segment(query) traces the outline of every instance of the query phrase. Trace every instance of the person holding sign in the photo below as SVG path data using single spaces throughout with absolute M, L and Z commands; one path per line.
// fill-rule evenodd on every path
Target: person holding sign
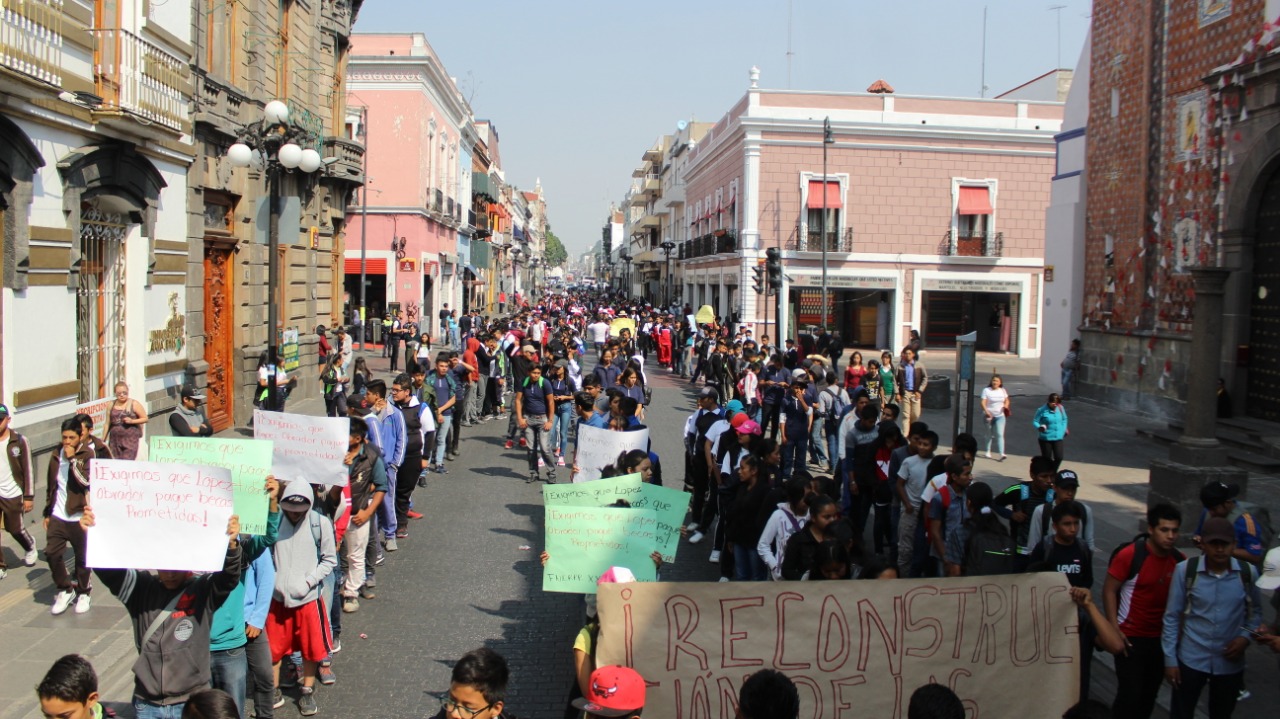
M 61 447 L 50 456 L 48 472 L 46 501 L 43 524 L 46 534 L 46 559 L 49 564 L 53 581 L 58 590 L 50 612 L 55 615 L 63 614 L 74 601 L 76 613 L 85 613 L 90 609 L 91 574 L 86 562 L 86 538 L 79 522 L 86 505 L 89 486 L 89 464 L 94 457 L 92 449 L 81 440 L 79 423 L 72 417 L 61 424 Z M 64 553 L 69 544 L 75 553 L 76 582 L 72 582 L 66 569 Z
M 226 527 L 227 549 L 222 570 L 197 577 L 190 571 L 161 569 L 155 574 L 134 569 L 94 569 L 97 576 L 124 605 L 130 616 L 139 657 L 133 666 L 135 684 L 132 704 L 135 716 L 141 719 L 172 716 L 181 710 L 191 694 L 207 687 L 211 673 L 211 655 L 209 651 L 214 612 L 221 607 L 238 585 L 242 569 L 239 518 L 232 514 Z M 85 505 L 77 523 L 85 534 L 96 524 L 92 507 Z
M 550 384 L 542 376 L 541 365 L 533 365 L 529 370 L 529 375 L 518 389 L 515 396 L 515 414 L 518 425 L 523 431 L 528 448 L 529 468 L 530 475 L 526 483 L 539 481 L 539 453 L 547 465 L 548 473 L 548 482 L 554 484 L 556 480 L 555 463 L 550 451 L 549 440 L 556 401 Z

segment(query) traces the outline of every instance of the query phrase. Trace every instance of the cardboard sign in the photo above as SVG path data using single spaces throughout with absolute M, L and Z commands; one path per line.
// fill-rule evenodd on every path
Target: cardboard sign
M 925 580 L 608 584 L 599 590 L 600 633 L 596 664 L 632 665 L 648 682 L 644 715 L 671 717 L 733 717 L 740 687 L 747 676 L 764 668 L 786 673 L 799 689 L 802 718 L 868 717 L 903 718 L 912 692 L 932 681 L 951 687 L 965 704 L 968 716 L 1059 717 L 1077 701 L 1080 665 L 1077 612 L 1065 577 L 1058 573 Z M 1010 691 L 1010 687 L 1034 687 L 1034 691 Z
M 544 568 L 543 591 L 595 594 L 598 578 L 612 566 L 621 566 L 631 570 L 638 580 L 652 582 L 656 577 L 656 568 L 650 556 L 656 549 L 656 518 L 653 512 L 626 508 L 606 508 L 549 506 L 545 510 L 545 549 L 551 557 Z
M 577 431 L 577 452 L 574 463 L 579 467 L 579 473 L 573 476 L 573 482 L 583 482 L 600 478 L 602 468 L 615 464 L 622 452 L 648 448 L 649 429 L 631 432 L 618 432 L 580 424 Z
M 314 484 L 346 486 L 348 474 L 344 461 L 348 443 L 350 424 L 348 419 L 320 417 L 254 410 L 254 438 L 273 441 L 272 474 L 283 484 L 296 478 Z
M 229 469 L 202 466 L 102 459 L 91 462 L 89 505 L 93 508 L 96 524 L 87 531 L 86 563 L 93 568 L 216 571 L 222 570 L 227 549 L 226 527 L 233 512 L 233 483 Z
M 642 476 L 638 473 L 571 484 L 543 485 L 544 506 L 565 506 L 606 507 L 620 500 L 625 500 L 635 506 L 642 498 Z
M 691 495 L 687 492 L 646 483 L 640 486 L 640 499 L 631 503 L 633 509 L 646 509 L 654 512 L 657 518 L 656 532 L 658 549 L 666 563 L 674 562 L 680 539 L 680 531 L 691 500 Z
M 181 463 L 212 467 L 221 467 L 231 471 L 234 494 L 234 512 L 239 517 L 243 534 L 265 534 L 269 502 L 264 490 L 266 477 L 272 473 L 273 443 L 269 441 L 190 437 L 168 437 L 154 436 L 149 439 L 150 459 L 157 462 Z

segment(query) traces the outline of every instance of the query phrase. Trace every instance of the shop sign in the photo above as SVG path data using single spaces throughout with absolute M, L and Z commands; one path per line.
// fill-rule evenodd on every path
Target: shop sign
M 1022 282 L 1017 280 L 945 278 L 925 278 L 922 284 L 922 289 L 926 291 L 961 292 L 1016 293 L 1020 293 L 1022 289 Z
M 827 288 L 832 289 L 843 289 L 847 288 L 866 289 L 891 290 L 896 288 L 896 278 L 892 277 L 829 274 L 827 278 Z M 821 275 L 800 274 L 792 276 L 791 285 L 798 287 L 822 287 L 822 280 Z
M 299 348 L 299 333 L 297 329 L 291 329 L 282 331 L 281 358 L 285 372 L 292 372 L 298 369 L 300 365 Z
M 417 264 L 418 260 L 415 258 L 403 258 L 398 260 L 398 271 L 404 273 L 417 273 Z

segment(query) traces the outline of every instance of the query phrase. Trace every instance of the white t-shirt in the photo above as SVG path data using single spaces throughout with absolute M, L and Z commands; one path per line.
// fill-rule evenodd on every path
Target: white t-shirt
M 71 461 L 66 461 L 64 457 L 59 463 L 56 495 L 52 515 L 58 519 L 69 522 L 77 522 L 82 518 L 82 513 L 77 513 L 73 515 L 68 515 L 65 510 L 68 494 L 68 486 Z M 61 451 L 61 447 L 56 451 Z
M 985 409 L 988 414 L 993 417 L 1002 416 L 1003 412 L 1004 404 L 1008 397 L 1008 392 L 1002 387 L 999 388 L 985 387 L 981 394 L 981 398 Z
M 598 344 L 602 344 L 606 342 L 608 338 L 609 326 L 606 322 L 599 321 L 587 327 L 591 334 L 592 342 Z
M 905 481 L 905 489 L 912 506 L 919 506 L 921 499 L 921 494 L 927 483 L 927 473 L 928 465 L 932 458 L 924 458 L 913 455 L 904 460 L 899 470 L 899 478 Z
M 277 387 L 283 387 L 288 381 L 288 375 L 283 368 L 276 369 L 274 365 L 263 365 L 258 372 L 259 382 L 269 382 L 270 370 L 276 370 L 276 383 Z
M 7 458 L 0 458 L 0 498 L 9 499 L 19 498 L 22 494 L 22 489 L 17 483 L 13 475 L 11 465 Z M 19 445 L 14 445 L 15 449 Z

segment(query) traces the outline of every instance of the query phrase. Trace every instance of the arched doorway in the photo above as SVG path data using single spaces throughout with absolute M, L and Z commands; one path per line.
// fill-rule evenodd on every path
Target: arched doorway
M 1246 408 L 1248 415 L 1271 421 L 1280 421 L 1280 169 L 1271 174 L 1261 193 L 1257 208 L 1252 266 L 1253 280 L 1250 297 L 1250 327 L 1248 385 Z

